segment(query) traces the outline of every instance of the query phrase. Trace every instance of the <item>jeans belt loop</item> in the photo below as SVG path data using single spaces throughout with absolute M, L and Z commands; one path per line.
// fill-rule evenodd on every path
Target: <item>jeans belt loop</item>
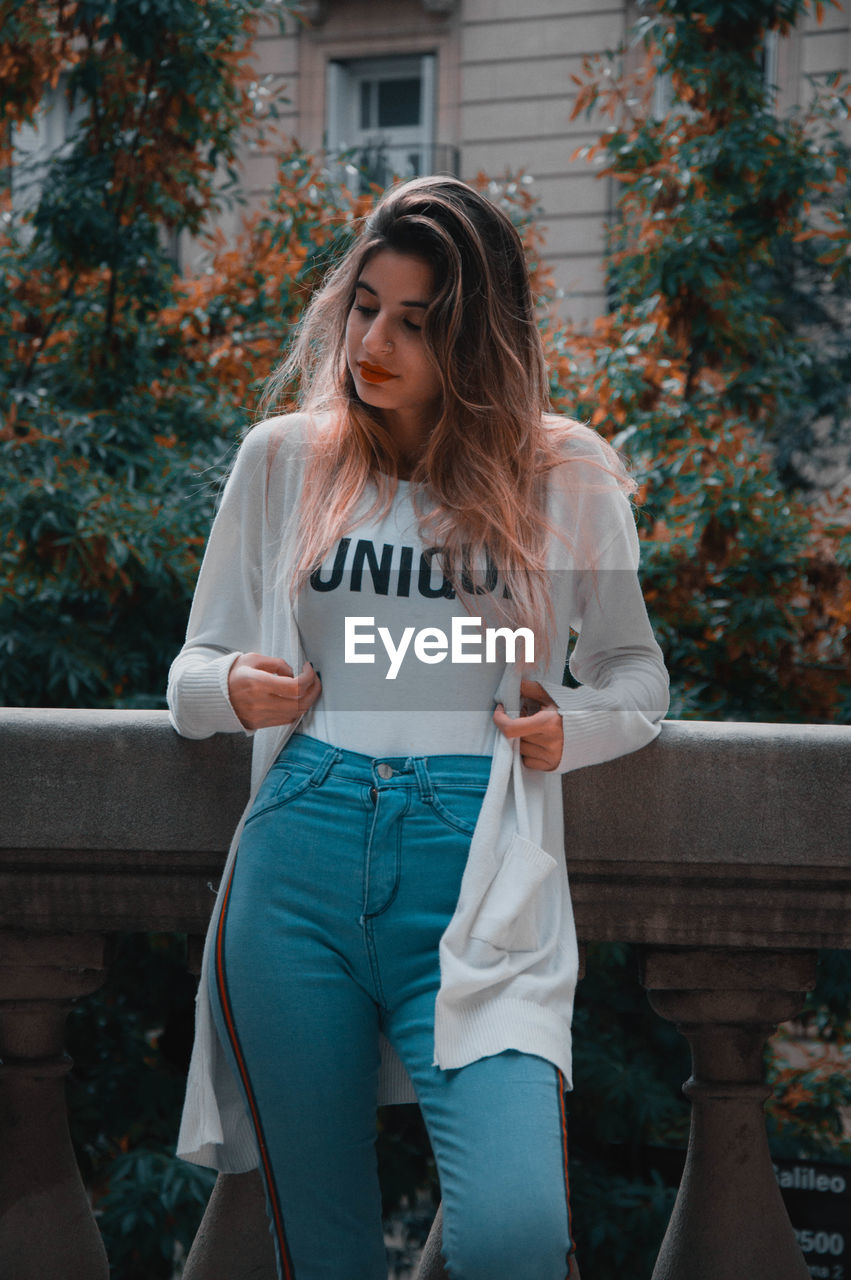
M 411 757 L 411 761 L 416 775 L 419 787 L 421 799 L 426 803 L 431 803 L 434 797 L 433 783 L 428 771 L 425 757 Z
M 342 752 L 339 748 L 333 747 L 329 747 L 322 759 L 313 772 L 310 779 L 311 785 L 316 786 L 320 785 L 325 779 L 332 766 L 342 758 Z

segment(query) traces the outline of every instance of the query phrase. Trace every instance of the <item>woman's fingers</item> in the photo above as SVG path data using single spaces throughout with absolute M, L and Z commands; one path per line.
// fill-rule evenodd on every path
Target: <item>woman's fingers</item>
M 554 701 L 537 682 L 523 681 L 521 685 L 521 694 L 538 702 L 546 700 L 546 704 L 538 711 L 514 717 L 508 715 L 501 704 L 497 705 L 493 715 L 494 723 L 507 739 L 520 739 L 521 762 L 528 768 L 550 771 L 558 767 L 563 751 L 563 721 Z
M 317 699 L 321 692 L 321 682 L 318 675 L 309 662 L 306 661 L 301 670 L 298 677 L 293 681 L 297 703 L 300 709 L 300 713 L 308 709 Z
M 561 736 L 561 717 L 557 709 L 546 707 L 535 713 L 513 717 L 506 713 L 502 704 L 498 704 L 493 715 L 494 722 L 508 739 L 518 738 L 543 743 Z
M 521 697 L 533 700 L 542 706 L 557 706 L 554 700 L 539 682 L 530 680 L 523 678 L 521 681 L 520 689 Z
M 294 673 L 292 667 L 285 660 L 256 653 L 243 654 L 237 661 L 241 665 L 248 666 L 259 671 L 264 671 L 276 675 L 292 677 Z
M 321 695 L 321 682 L 309 662 L 305 662 L 298 676 L 294 677 L 291 666 L 283 660 L 253 653 L 242 655 L 232 664 L 228 679 L 228 691 L 232 707 L 243 725 L 250 730 L 291 723 L 300 717 Z

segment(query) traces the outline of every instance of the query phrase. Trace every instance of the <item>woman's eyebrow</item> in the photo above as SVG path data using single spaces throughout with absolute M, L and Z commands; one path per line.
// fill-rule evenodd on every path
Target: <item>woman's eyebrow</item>
M 355 289 L 362 289 L 368 292 L 377 298 L 378 294 L 376 290 L 362 279 L 358 279 L 355 285 Z M 429 304 L 427 302 L 410 300 L 400 302 L 401 307 L 413 307 L 427 309 Z

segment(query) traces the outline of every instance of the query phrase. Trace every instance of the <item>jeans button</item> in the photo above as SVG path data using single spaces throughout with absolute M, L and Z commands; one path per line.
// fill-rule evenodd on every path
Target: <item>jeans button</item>
M 393 768 L 387 762 L 382 762 L 377 765 L 377 772 L 380 778 L 387 780 L 393 776 Z

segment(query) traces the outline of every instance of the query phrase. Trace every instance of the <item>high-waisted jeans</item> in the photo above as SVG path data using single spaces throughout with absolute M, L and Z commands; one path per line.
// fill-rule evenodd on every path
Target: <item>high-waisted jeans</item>
M 375 1155 L 375 1122 L 380 1029 L 403 1060 L 416 1089 L 435 1154 L 444 1208 L 443 1252 L 452 1280 L 565 1280 L 571 1251 L 562 1075 L 552 1063 L 510 1050 L 446 1072 L 433 1065 L 434 1003 L 439 984 L 438 941 L 456 906 L 464 864 L 490 770 L 490 757 L 455 755 L 375 759 L 295 733 L 264 780 L 245 825 L 219 918 L 210 991 L 217 1027 L 254 1124 L 281 1280 L 387 1280 Z

